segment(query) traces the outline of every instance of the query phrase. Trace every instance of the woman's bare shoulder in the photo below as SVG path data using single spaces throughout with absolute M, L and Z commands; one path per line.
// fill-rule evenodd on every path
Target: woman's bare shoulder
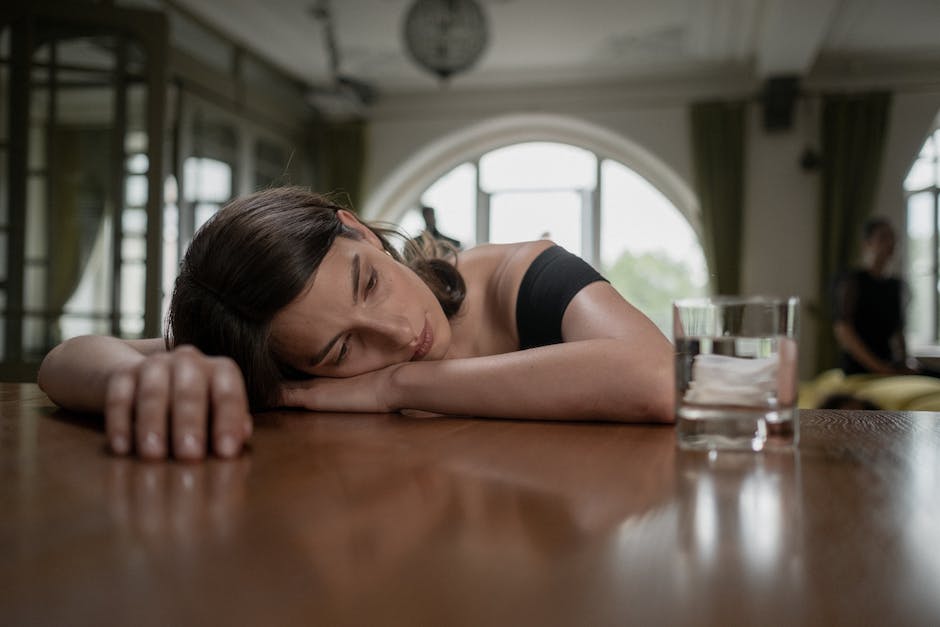
M 504 244 L 483 244 L 462 252 L 458 255 L 458 266 L 463 270 L 472 270 L 479 266 L 484 266 L 510 272 L 520 266 L 523 274 L 532 262 L 540 253 L 555 244 L 551 240 L 541 239 L 532 241 Z
M 545 250 L 555 244 L 550 240 L 539 240 L 507 244 L 484 244 L 462 252 L 458 258 L 458 267 L 467 282 L 486 285 L 489 292 L 501 300 L 509 300 L 514 304 L 516 294 L 526 272 L 534 259 Z

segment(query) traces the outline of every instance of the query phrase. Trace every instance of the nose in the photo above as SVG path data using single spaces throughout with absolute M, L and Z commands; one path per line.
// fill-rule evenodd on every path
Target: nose
M 408 345 L 416 341 L 416 332 L 407 318 L 393 312 L 380 313 L 374 312 L 365 324 L 370 332 L 396 348 Z

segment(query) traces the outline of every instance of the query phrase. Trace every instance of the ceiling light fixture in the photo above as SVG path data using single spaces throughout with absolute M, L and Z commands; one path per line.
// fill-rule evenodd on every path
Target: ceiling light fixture
M 479 3 L 474 0 L 416 0 L 408 10 L 405 19 L 403 33 L 405 47 L 418 65 L 437 76 L 443 81 L 458 73 L 468 70 L 479 60 L 488 42 L 489 35 L 486 17 Z

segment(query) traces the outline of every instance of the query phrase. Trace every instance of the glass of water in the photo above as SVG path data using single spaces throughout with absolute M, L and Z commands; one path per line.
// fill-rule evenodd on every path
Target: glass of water
M 679 300 L 673 306 L 674 336 L 676 347 L 676 413 L 678 446 L 687 449 L 740 449 L 757 451 L 769 448 L 788 448 L 796 445 L 798 436 L 798 410 L 796 406 L 798 385 L 797 366 L 799 299 L 795 297 L 786 298 L 737 296 Z

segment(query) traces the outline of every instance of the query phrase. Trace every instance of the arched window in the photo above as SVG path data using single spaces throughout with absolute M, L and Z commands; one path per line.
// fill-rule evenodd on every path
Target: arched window
M 481 243 L 496 243 L 548 238 L 583 257 L 605 275 L 620 293 L 650 317 L 671 338 L 671 301 L 677 298 L 706 294 L 708 269 L 698 238 L 686 218 L 657 188 L 626 165 L 575 145 L 555 142 L 525 142 L 497 148 L 461 164 L 437 179 L 420 196 L 419 204 L 434 207 L 438 231 L 460 241 L 465 248 Z M 417 235 L 425 226 L 418 206 L 408 209 L 397 221 L 408 235 Z

